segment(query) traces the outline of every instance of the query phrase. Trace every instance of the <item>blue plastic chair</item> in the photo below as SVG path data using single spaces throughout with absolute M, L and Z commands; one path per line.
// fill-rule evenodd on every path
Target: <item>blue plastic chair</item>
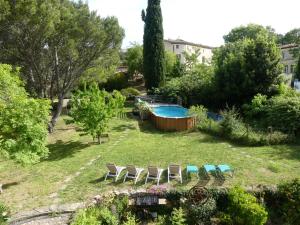
M 226 173 L 230 174 L 231 177 L 233 177 L 234 170 L 228 165 L 226 164 L 222 164 L 224 165 L 218 165 L 217 168 L 220 173 L 222 176 Z
M 214 165 L 207 164 L 203 166 L 206 173 L 207 177 L 209 177 L 209 173 L 216 172 L 217 172 L 217 167 Z

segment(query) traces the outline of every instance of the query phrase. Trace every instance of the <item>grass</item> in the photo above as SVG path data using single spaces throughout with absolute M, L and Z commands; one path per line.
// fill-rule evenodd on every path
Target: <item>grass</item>
M 235 177 L 224 180 L 218 180 L 213 177 L 209 180 L 205 180 L 201 177 L 200 183 L 209 186 L 231 186 L 236 185 L 249 186 L 261 184 L 268 185 L 274 185 L 283 181 L 299 177 L 300 171 L 300 145 L 289 145 L 254 147 L 235 146 L 230 143 L 199 132 L 164 133 L 157 131 L 149 122 L 139 122 L 134 119 L 115 119 L 110 126 L 110 140 L 100 145 L 94 144 L 89 136 L 80 136 L 74 126 L 65 124 L 61 117 L 54 133 L 49 136 L 49 146 L 50 154 L 48 158 L 40 163 L 26 167 L 22 167 L 11 161 L 1 161 L 0 168 L 0 179 L 4 186 L 4 193 L 0 195 L 2 200 L 15 212 L 53 204 L 55 200 L 49 196 L 57 192 L 60 203 L 84 201 L 98 194 L 115 189 L 148 188 L 155 183 L 144 185 L 145 172 L 143 173 L 139 183 L 135 185 L 130 181 L 123 184 L 121 180 L 115 184 L 110 180 L 104 182 L 103 177 L 106 171 L 105 164 L 112 161 L 118 165 L 134 164 L 145 168 L 149 165 L 155 165 L 166 169 L 169 163 L 181 163 L 183 170 L 188 163 L 200 166 L 204 164 L 218 164 L 227 163 L 235 169 Z M 184 185 L 172 180 L 170 187 L 186 189 L 191 187 L 197 183 L 196 177 L 187 180 L 184 175 Z M 65 190 L 59 191 L 67 178 L 71 178 Z M 89 165 L 90 160 L 100 156 L 98 160 Z M 162 184 L 166 184 L 166 176 L 163 176 Z M 80 170 L 80 175 L 73 176 Z

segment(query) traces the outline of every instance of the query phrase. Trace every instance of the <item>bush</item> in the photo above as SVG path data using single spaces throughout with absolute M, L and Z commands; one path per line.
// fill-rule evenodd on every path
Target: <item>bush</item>
M 100 85 L 100 88 L 104 88 L 108 91 L 119 90 L 126 88 L 128 85 L 128 78 L 126 74 L 121 72 L 119 73 L 114 74 L 108 78 L 106 83 Z
M 140 93 L 137 89 L 130 87 L 128 88 L 123 89 L 121 90 L 122 96 L 123 94 L 126 98 L 127 99 L 134 99 L 135 96 L 139 96 L 140 94 Z
M 184 212 L 182 208 L 177 208 L 179 209 L 174 208 L 174 209 L 171 216 L 171 224 L 174 225 L 186 225 L 185 213 Z
M 210 198 L 203 204 L 196 205 L 190 204 L 188 204 L 188 214 L 189 224 L 195 224 L 208 223 L 210 222 L 210 218 L 216 213 L 217 209 L 217 207 L 215 199 L 211 198 Z
M 7 221 L 9 218 L 10 213 L 8 207 L 4 205 L 4 204 L 0 202 L 0 225 L 6 225 L 7 223 Z
M 189 112 L 190 114 L 195 116 L 196 118 L 197 127 L 201 129 L 201 128 L 205 128 L 207 127 L 209 123 L 209 119 L 207 118 L 207 114 L 208 110 L 203 106 L 201 105 L 197 106 L 192 106 L 189 110 Z
M 228 203 L 229 205 L 227 209 L 225 214 L 221 217 L 223 224 L 238 225 L 261 225 L 265 224 L 267 220 L 268 214 L 264 208 L 264 207 L 258 204 L 256 198 L 250 194 L 246 193 L 242 188 L 236 187 L 229 191 L 228 198 L 229 202 Z
M 123 223 L 123 225 L 137 225 L 138 223 L 138 222 L 135 216 L 129 213 L 126 218 L 126 222 Z
M 223 120 L 220 123 L 221 133 L 225 136 L 229 137 L 234 134 L 233 133 L 237 131 L 243 127 L 243 125 L 239 116 L 239 114 L 235 107 L 234 107 L 231 109 L 228 108 L 222 111 L 221 114 L 223 116 Z
M 280 214 L 282 218 L 283 221 L 288 225 L 294 225 L 299 223 L 300 219 L 300 181 L 297 179 L 290 182 L 289 182 L 279 185 L 278 189 L 278 193 L 280 197 Z

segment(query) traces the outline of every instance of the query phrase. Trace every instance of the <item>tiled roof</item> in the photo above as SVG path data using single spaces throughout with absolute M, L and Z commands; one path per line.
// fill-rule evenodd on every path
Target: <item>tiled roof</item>
M 200 47 L 209 49 L 213 49 L 215 48 L 210 46 L 199 44 L 194 43 L 186 41 L 185 41 L 181 39 L 171 40 L 173 39 L 167 39 L 169 40 L 165 40 L 163 41 L 168 42 L 172 44 L 179 44 L 188 45 Z

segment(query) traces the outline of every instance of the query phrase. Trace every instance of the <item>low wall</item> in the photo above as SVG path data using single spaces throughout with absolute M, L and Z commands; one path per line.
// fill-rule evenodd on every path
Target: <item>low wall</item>
M 196 123 L 195 119 L 194 117 L 176 118 L 172 118 L 160 117 L 152 113 L 151 114 L 151 120 L 154 124 L 157 129 L 165 131 L 182 131 L 190 129 L 194 127 Z

